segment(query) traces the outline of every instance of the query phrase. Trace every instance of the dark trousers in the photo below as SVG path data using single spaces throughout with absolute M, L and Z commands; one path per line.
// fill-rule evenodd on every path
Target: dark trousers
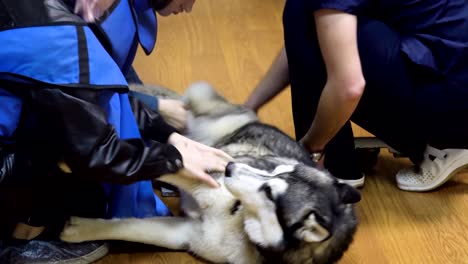
M 363 72 L 366 82 L 365 91 L 351 120 L 375 135 L 394 148 L 406 154 L 416 161 L 421 160 L 426 143 L 441 148 L 468 148 L 468 88 L 460 88 L 442 76 L 424 67 L 415 65 L 400 51 L 401 35 L 384 23 L 364 17 L 358 17 L 358 46 Z M 289 64 L 294 122 L 297 140 L 302 138 L 309 128 L 313 120 L 321 93 L 326 82 L 327 75 L 318 42 L 313 14 L 307 10 L 303 0 L 287 0 L 283 15 L 285 45 Z M 360 177 L 351 126 L 349 121 L 326 147 L 325 165 L 331 173 L 340 178 L 356 178 Z
M 51 156 L 55 153 L 48 153 L 48 145 L 40 146 L 41 135 L 31 135 L 30 129 L 25 128 L 19 128 L 16 133 L 19 139 L 13 147 L 7 148 L 0 143 L 0 167 L 0 189 L 0 211 L 2 215 L 0 219 L 0 238 L 8 239 L 17 222 L 24 222 L 33 226 L 46 226 L 45 232 L 41 234 L 40 239 L 53 239 L 58 237 L 66 220 L 72 215 L 87 217 L 106 217 L 107 198 L 100 182 L 68 174 L 62 173 L 55 164 L 50 164 Z M 131 91 L 129 95 L 138 98 L 157 112 L 157 97 Z M 132 67 L 126 75 L 127 83 L 142 83 L 134 69 Z M 8 172 L 14 172 L 7 174 L 7 165 L 12 167 Z M 3 159 L 11 159 L 10 163 L 5 163 Z
M 0 239 L 9 239 L 17 223 L 22 222 L 34 226 L 45 226 L 45 231 L 40 235 L 39 239 L 57 239 L 66 221 L 72 215 L 87 217 L 105 217 L 107 197 L 99 182 L 94 181 L 61 172 L 55 163 L 51 163 L 54 153 L 49 152 L 49 146 L 40 143 L 41 137 L 36 135 L 32 135 L 25 131 L 20 130 L 18 134 L 19 139 L 12 151 L 0 152 L 0 166 L 5 159 L 10 159 L 12 168 L 3 171 L 7 173 L 0 184 L 0 211 L 2 215 L 0 219 Z

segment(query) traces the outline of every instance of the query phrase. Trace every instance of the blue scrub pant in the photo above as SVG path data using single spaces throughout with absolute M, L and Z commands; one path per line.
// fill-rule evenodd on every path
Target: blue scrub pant
M 400 50 L 401 35 L 382 22 L 363 17 L 358 17 L 358 46 L 363 72 L 366 82 L 365 91 L 351 120 L 376 136 L 397 150 L 407 155 L 414 161 L 421 161 L 426 144 L 441 148 L 468 148 L 468 87 L 459 87 L 449 80 L 425 67 L 413 64 Z M 313 15 L 306 8 L 303 1 L 286 0 L 283 18 L 285 46 L 289 65 L 294 123 L 296 138 L 301 139 L 309 128 L 313 120 L 321 93 L 326 82 L 327 76 L 317 37 Z M 334 176 L 345 179 L 355 179 L 361 177 L 358 165 L 351 125 L 349 121 L 326 147 L 325 166 Z

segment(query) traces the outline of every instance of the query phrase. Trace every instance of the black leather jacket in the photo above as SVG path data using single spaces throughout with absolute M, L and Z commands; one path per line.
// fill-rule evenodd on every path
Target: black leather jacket
M 47 157 L 47 161 L 53 164 L 63 159 L 75 174 L 97 180 L 109 182 L 127 184 L 142 180 L 154 178 L 164 174 L 173 173 L 183 167 L 181 155 L 176 148 L 171 145 L 162 143 L 167 141 L 168 136 L 176 131 L 164 121 L 160 115 L 152 110 L 135 98 L 130 98 L 133 112 L 144 140 L 140 139 L 133 139 L 123 140 L 118 137 L 114 128 L 107 123 L 104 111 L 98 106 L 97 102 L 99 91 L 94 90 L 72 89 L 42 88 L 44 89 L 27 89 L 22 91 L 21 95 L 27 104 L 27 109 L 37 118 L 37 122 L 31 127 L 19 129 L 16 139 L 30 142 L 30 147 L 34 149 L 33 153 L 42 153 Z M 0 180 L 13 173 L 14 156 L 12 152 L 4 150 L 0 159 Z
M 67 87 L 35 82 L 27 84 L 0 79 L 0 87 L 18 95 L 24 102 L 23 116 L 33 115 L 36 122 L 28 128 L 24 126 L 27 122 L 21 122 L 16 137 L 17 142 L 28 142 L 27 148 L 31 148 L 39 160 L 54 166 L 60 160 L 64 160 L 76 175 L 102 181 L 127 184 L 142 180 L 154 178 L 164 174 L 173 173 L 183 167 L 181 155 L 175 147 L 160 142 L 166 142 L 169 135 L 176 131 L 165 123 L 159 115 L 146 107 L 135 99 L 131 99 L 132 108 L 145 141 L 141 139 L 121 140 L 112 126 L 108 124 L 105 113 L 98 103 L 99 94 L 104 91 L 127 92 L 127 87 L 104 88 L 87 86 L 86 83 L 78 88 Z M 49 0 L 0 0 L 0 31 L 14 28 L 69 23 L 76 25 L 86 24 L 71 12 L 69 1 Z M 13 152 L 2 150 L 0 158 L 0 180 L 13 172 Z

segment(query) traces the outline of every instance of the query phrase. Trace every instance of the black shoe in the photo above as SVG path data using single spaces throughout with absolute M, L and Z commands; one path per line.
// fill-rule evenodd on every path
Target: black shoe
M 72 244 L 59 241 L 43 241 L 39 240 L 23 241 L 16 240 L 15 242 L 7 243 L 0 241 L 0 263 L 20 264 L 24 263 L 45 264 L 53 263 L 58 264 L 81 264 L 92 263 L 105 256 L 108 252 L 108 245 L 103 242 L 88 242 Z

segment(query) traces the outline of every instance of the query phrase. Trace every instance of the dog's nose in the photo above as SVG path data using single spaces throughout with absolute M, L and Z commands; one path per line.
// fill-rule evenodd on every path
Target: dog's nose
M 229 162 L 226 167 L 225 170 L 225 176 L 227 177 L 231 177 L 232 170 L 234 166 L 234 162 Z

